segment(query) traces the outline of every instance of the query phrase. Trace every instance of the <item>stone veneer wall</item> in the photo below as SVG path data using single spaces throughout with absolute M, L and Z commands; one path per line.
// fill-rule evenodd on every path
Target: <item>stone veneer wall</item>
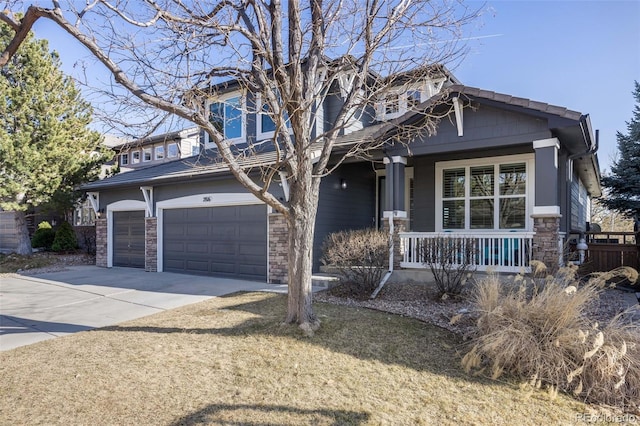
M 401 232 L 405 232 L 407 228 L 408 220 L 407 218 L 394 218 L 393 221 L 394 228 L 393 239 L 394 248 L 393 259 L 393 265 L 394 269 L 400 269 L 400 264 L 403 258 L 404 251 L 399 234 Z M 389 219 L 384 217 L 383 222 L 383 229 L 385 232 L 389 232 Z
M 541 261 L 547 266 L 547 270 L 553 273 L 559 268 L 560 256 L 559 240 L 560 224 L 561 215 L 532 215 L 534 222 L 534 230 L 535 234 L 533 238 L 533 249 L 532 256 L 533 260 Z
M 268 275 L 267 279 L 269 283 L 276 284 L 286 284 L 288 280 L 288 232 L 286 220 L 282 214 L 278 213 L 270 213 L 268 216 L 268 234 L 269 244 Z
M 145 272 L 157 272 L 157 217 L 145 217 Z
M 107 259 L 107 220 L 105 217 L 100 219 L 96 219 L 95 223 L 96 241 L 96 266 L 101 267 L 107 267 L 108 264 Z

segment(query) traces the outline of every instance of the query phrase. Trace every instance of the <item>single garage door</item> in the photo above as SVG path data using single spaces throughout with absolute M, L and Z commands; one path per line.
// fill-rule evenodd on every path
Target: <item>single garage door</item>
M 113 252 L 113 266 L 144 268 L 145 264 L 145 211 L 125 211 L 123 212 L 114 212 L 113 217 L 113 243 L 114 247 Z
M 265 281 L 267 273 L 267 217 L 265 205 L 249 205 L 199 208 L 167 209 L 163 211 L 163 271 L 204 275 L 220 276 Z

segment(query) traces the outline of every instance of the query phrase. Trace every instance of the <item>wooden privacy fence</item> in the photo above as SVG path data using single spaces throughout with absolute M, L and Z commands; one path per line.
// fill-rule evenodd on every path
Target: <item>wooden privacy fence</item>
M 606 272 L 621 266 L 628 266 L 640 271 L 639 251 L 640 246 L 636 245 L 635 237 L 633 232 L 610 233 L 604 232 L 587 232 L 588 248 L 585 259 L 587 268 L 592 272 Z

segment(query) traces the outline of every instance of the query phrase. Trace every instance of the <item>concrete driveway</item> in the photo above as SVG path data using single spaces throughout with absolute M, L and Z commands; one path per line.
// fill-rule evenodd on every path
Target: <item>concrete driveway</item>
M 0 350 L 3 351 L 76 332 L 115 324 L 218 296 L 240 291 L 267 291 L 286 292 L 286 286 L 223 278 L 193 276 L 169 273 L 149 273 L 139 269 L 125 268 L 100 268 L 93 266 L 76 266 L 62 272 L 42 274 L 36 276 L 6 275 L 0 277 Z

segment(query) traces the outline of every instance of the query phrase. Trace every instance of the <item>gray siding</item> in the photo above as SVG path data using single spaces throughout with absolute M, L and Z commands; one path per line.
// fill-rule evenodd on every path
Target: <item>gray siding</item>
M 317 215 L 313 249 L 314 271 L 318 271 L 320 265 L 321 249 L 322 243 L 328 234 L 342 230 L 359 229 L 375 226 L 375 174 L 370 164 L 361 164 L 348 164 L 341 167 L 330 175 L 323 179 L 320 190 L 320 197 Z M 339 187 L 342 178 L 347 182 L 347 189 L 343 190 Z
M 122 189 L 106 191 L 100 191 L 99 196 L 99 202 L 101 210 L 106 210 L 107 205 L 115 202 L 124 200 L 128 200 L 145 201 L 141 190 L 134 188 L 129 188 L 127 189 Z
M 478 105 L 476 110 L 464 108 L 464 135 L 461 137 L 457 135 L 457 129 L 453 114 L 450 121 L 447 117 L 439 123 L 437 134 L 431 136 L 423 135 L 410 144 L 413 155 L 446 154 L 453 151 L 473 151 L 481 149 L 492 149 L 530 143 L 535 140 L 553 137 L 548 129 L 546 120 L 526 115 L 498 109 L 482 105 Z M 391 150 L 395 155 L 404 151 L 404 147 L 398 146 Z
M 497 149 L 487 149 L 479 151 L 472 151 L 461 153 L 457 153 L 453 152 L 436 156 L 421 156 L 413 158 L 412 164 L 414 168 L 414 214 L 412 220 L 412 231 L 419 232 L 434 232 L 436 215 L 435 208 L 435 162 L 483 158 L 532 153 L 534 149 L 530 146 L 520 146 Z
M 17 233 L 18 231 L 15 226 L 15 213 L 11 211 L 0 211 L 0 251 L 16 251 L 18 244 L 18 240 Z

